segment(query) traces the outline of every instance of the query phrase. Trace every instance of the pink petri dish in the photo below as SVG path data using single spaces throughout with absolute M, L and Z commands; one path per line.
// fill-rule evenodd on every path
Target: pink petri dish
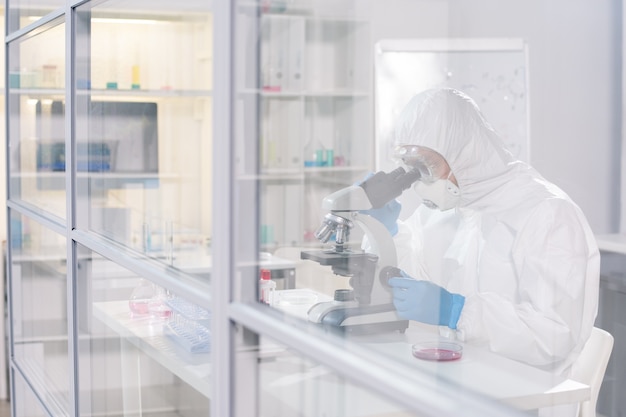
M 428 342 L 424 342 L 412 345 L 412 353 L 414 357 L 424 360 L 437 361 L 451 361 L 460 359 L 462 356 L 462 345 L 458 343 L 447 341 L 432 341 Z

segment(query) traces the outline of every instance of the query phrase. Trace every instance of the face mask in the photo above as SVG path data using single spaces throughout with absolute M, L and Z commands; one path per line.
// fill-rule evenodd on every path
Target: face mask
M 445 211 L 453 208 L 458 205 L 460 198 L 460 189 L 448 179 L 439 179 L 431 183 L 425 183 L 421 181 L 416 182 L 414 186 L 415 192 L 422 198 L 425 205 L 431 209 L 438 209 L 441 211 Z

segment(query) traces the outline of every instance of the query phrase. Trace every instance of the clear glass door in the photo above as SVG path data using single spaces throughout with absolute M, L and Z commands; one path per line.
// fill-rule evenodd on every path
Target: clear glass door
M 207 7 L 182 8 L 171 5 L 146 5 L 141 1 L 89 3 L 77 9 L 77 61 L 75 110 L 76 114 L 76 182 L 79 204 L 77 221 L 80 228 L 97 234 L 169 266 L 207 279 L 211 266 L 211 184 L 212 134 L 211 130 L 212 86 L 211 62 L 212 52 L 212 15 Z
M 8 195 L 11 199 L 20 200 L 38 210 L 45 211 L 62 219 L 66 218 L 65 140 L 66 136 L 64 111 L 65 59 L 65 25 L 62 20 L 57 19 L 38 31 L 10 43 L 8 49 L 8 101 L 9 105 L 8 140 L 10 144 L 9 167 L 9 186 Z
M 534 285 L 535 275 L 520 278 L 535 266 L 533 260 L 520 271 L 512 254 L 515 236 L 506 234 L 502 218 L 471 206 L 435 207 L 431 200 L 415 193 L 416 188 L 453 183 L 450 165 L 443 175 L 429 158 L 445 150 L 457 174 L 469 165 L 483 167 L 482 154 L 493 143 L 505 167 L 510 154 L 489 124 L 506 127 L 507 143 L 522 161 L 527 143 L 526 53 L 524 40 L 441 41 L 446 47 L 436 53 L 436 40 L 423 41 L 425 53 L 419 54 L 418 39 L 392 39 L 397 31 L 409 30 L 409 25 L 400 18 L 409 5 L 389 5 L 389 17 L 377 1 L 235 1 L 235 61 L 233 97 L 233 181 L 231 208 L 236 226 L 231 236 L 234 276 L 215 277 L 232 282 L 231 319 L 246 330 L 233 332 L 236 343 L 235 387 L 236 399 L 252 395 L 269 415 L 325 415 L 348 416 L 424 415 L 513 415 L 555 404 L 574 411 L 586 387 L 573 385 L 568 400 L 552 393 L 569 375 L 567 370 L 582 343 L 558 338 L 561 327 L 551 321 L 562 295 L 555 292 L 549 301 L 529 295 L 516 285 Z M 430 155 L 410 158 L 395 147 L 437 142 Z M 569 321 L 572 333 L 579 330 L 578 316 L 589 304 L 564 302 L 577 312 L 558 316 Z M 533 352 L 517 349 L 515 329 L 520 329 Z M 287 281 L 273 269 L 282 262 L 294 271 Z M 496 305 L 509 312 L 503 323 L 496 320 Z M 252 382 L 239 370 L 255 368 Z M 492 275 L 506 270 L 506 285 Z M 250 411 L 236 401 L 236 416 Z M 398 198 L 406 196 L 408 202 L 402 215 Z M 501 337 L 504 327 L 512 324 L 510 337 Z M 444 185 L 442 193 L 454 194 L 455 187 Z M 457 194 L 473 186 L 456 186 Z M 571 349 L 563 356 L 561 341 Z M 503 232 L 496 239 L 488 232 Z M 449 23 L 444 12 L 439 21 Z
M 134 1 L 87 3 L 76 8 L 76 67 L 74 107 L 76 140 L 75 155 L 76 215 L 77 229 L 89 237 L 77 247 L 79 307 L 78 315 L 80 392 L 80 414 L 189 416 L 208 415 L 211 391 L 209 281 L 211 276 L 212 196 L 212 14 L 208 4 L 188 2 L 158 3 Z

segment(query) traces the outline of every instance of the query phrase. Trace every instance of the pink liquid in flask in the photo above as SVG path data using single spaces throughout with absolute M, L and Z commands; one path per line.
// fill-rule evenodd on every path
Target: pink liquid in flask
M 148 314 L 149 312 L 149 300 L 130 300 L 129 303 L 129 307 L 131 311 L 131 315 L 134 317 L 135 316 L 143 316 Z

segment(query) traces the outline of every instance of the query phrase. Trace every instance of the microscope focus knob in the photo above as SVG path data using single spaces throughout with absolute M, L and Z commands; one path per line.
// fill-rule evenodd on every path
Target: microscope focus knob
M 355 297 L 354 296 L 354 291 L 350 289 L 336 289 L 334 293 L 334 301 L 343 302 L 353 301 Z

